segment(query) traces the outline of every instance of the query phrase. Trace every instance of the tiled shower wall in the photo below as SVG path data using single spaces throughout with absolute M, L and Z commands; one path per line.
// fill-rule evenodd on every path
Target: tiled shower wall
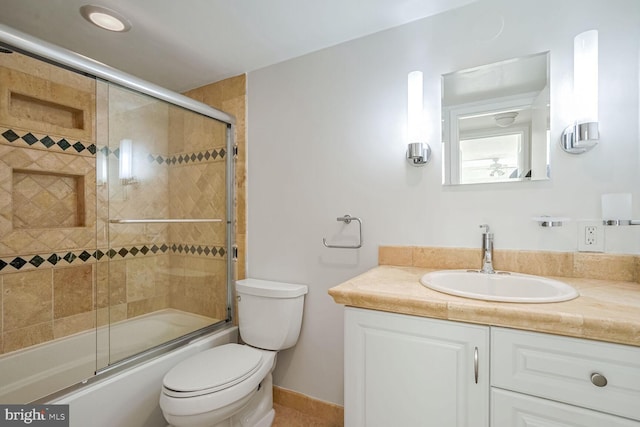
M 226 255 L 224 223 L 211 227 L 177 225 L 119 226 L 107 224 L 107 218 L 216 217 L 224 219 L 225 140 L 223 126 L 182 110 L 153 103 L 125 113 L 140 119 L 159 113 L 153 108 L 161 108 L 169 126 L 143 120 L 141 129 L 117 128 L 118 117 L 105 114 L 107 91 L 93 80 L 15 53 L 0 55 L 0 89 L 3 93 L 2 99 L 11 99 L 7 94 L 25 92 L 31 96 L 14 96 L 15 102 L 0 101 L 0 353 L 5 353 L 116 321 L 169 307 L 220 319 L 226 318 Z M 111 132 L 109 141 L 118 141 L 118 131 L 143 132 L 149 142 L 144 160 L 154 178 L 126 188 L 110 179 L 108 186 L 96 181 L 95 156 L 110 156 L 110 175 L 117 178 L 117 148 L 100 136 L 105 129 Z M 239 105 L 232 114 L 240 115 L 236 141 L 244 141 L 244 75 L 191 92 L 217 95 L 216 102 L 206 102 L 219 108 Z M 59 115 L 50 104 L 56 102 L 70 107 Z M 98 115 L 95 111 L 95 93 L 98 97 Z M 237 173 L 244 174 L 244 167 L 239 167 Z
M 0 350 L 4 353 L 77 332 L 93 325 L 95 321 L 93 290 L 97 257 L 96 248 L 95 123 L 95 81 L 14 53 L 0 55 L 0 247 L 1 321 Z
M 230 78 L 189 91 L 183 94 L 194 99 L 233 115 L 236 119 L 234 139 L 235 143 L 238 148 L 238 153 L 235 163 L 235 223 L 234 227 L 236 243 L 238 247 L 238 259 L 235 265 L 235 278 L 240 279 L 245 279 L 246 250 L 246 157 L 246 75 L 241 75 Z

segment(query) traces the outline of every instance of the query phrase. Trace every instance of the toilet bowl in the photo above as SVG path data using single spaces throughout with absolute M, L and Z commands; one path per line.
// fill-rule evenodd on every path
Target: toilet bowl
M 277 351 L 291 347 L 297 342 L 302 319 L 303 298 L 307 291 L 307 286 L 251 279 L 236 282 L 240 335 L 246 344 L 227 344 L 204 351 L 186 359 L 174 367 L 165 375 L 160 400 L 160 406 L 167 421 L 174 427 L 233 427 L 237 426 L 270 427 L 274 417 L 271 373 L 275 367 Z

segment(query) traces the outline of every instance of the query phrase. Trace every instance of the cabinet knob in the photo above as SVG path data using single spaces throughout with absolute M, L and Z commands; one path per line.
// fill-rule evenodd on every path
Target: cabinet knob
M 591 377 L 591 381 L 595 386 L 599 387 L 603 387 L 607 385 L 607 378 L 599 373 L 592 373 Z

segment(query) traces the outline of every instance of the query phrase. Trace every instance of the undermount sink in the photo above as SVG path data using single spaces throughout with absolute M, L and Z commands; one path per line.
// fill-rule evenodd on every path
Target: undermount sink
M 544 303 L 565 301 L 573 299 L 579 296 L 578 292 L 568 284 L 555 280 L 537 276 L 510 272 L 497 272 L 493 274 L 482 273 L 476 270 L 442 270 L 425 274 L 419 281 L 425 286 L 436 291 L 463 297 L 491 301 L 526 303 Z

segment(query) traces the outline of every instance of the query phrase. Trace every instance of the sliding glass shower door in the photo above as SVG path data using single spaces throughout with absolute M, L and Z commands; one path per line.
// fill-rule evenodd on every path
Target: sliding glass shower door
M 57 66 L 54 59 L 43 61 L 1 43 L 0 60 L 0 92 L 5 96 L 0 105 L 0 395 L 1 403 L 29 403 L 78 386 L 100 373 L 139 361 L 138 354 L 157 347 L 139 358 L 149 357 L 182 344 L 207 326 L 229 324 L 232 308 L 228 287 L 232 280 L 230 252 L 233 242 L 233 159 L 231 153 L 233 125 L 210 118 L 234 121 L 229 115 L 156 87 L 146 91 L 172 102 L 201 111 L 204 115 L 94 77 L 91 71 L 76 72 L 69 65 Z M 97 72 L 144 91 L 141 82 L 130 82 L 111 69 Z M 66 60 L 74 55 L 68 52 L 61 56 Z M 91 61 L 89 70 L 99 67 Z
M 98 369 L 212 324 L 226 320 L 228 316 L 227 273 L 227 166 L 227 125 L 218 121 L 112 84 L 99 81 L 98 141 L 97 166 L 99 230 L 104 230 L 97 245 L 104 255 L 98 265 L 97 300 L 101 322 L 109 326 L 98 331 Z

